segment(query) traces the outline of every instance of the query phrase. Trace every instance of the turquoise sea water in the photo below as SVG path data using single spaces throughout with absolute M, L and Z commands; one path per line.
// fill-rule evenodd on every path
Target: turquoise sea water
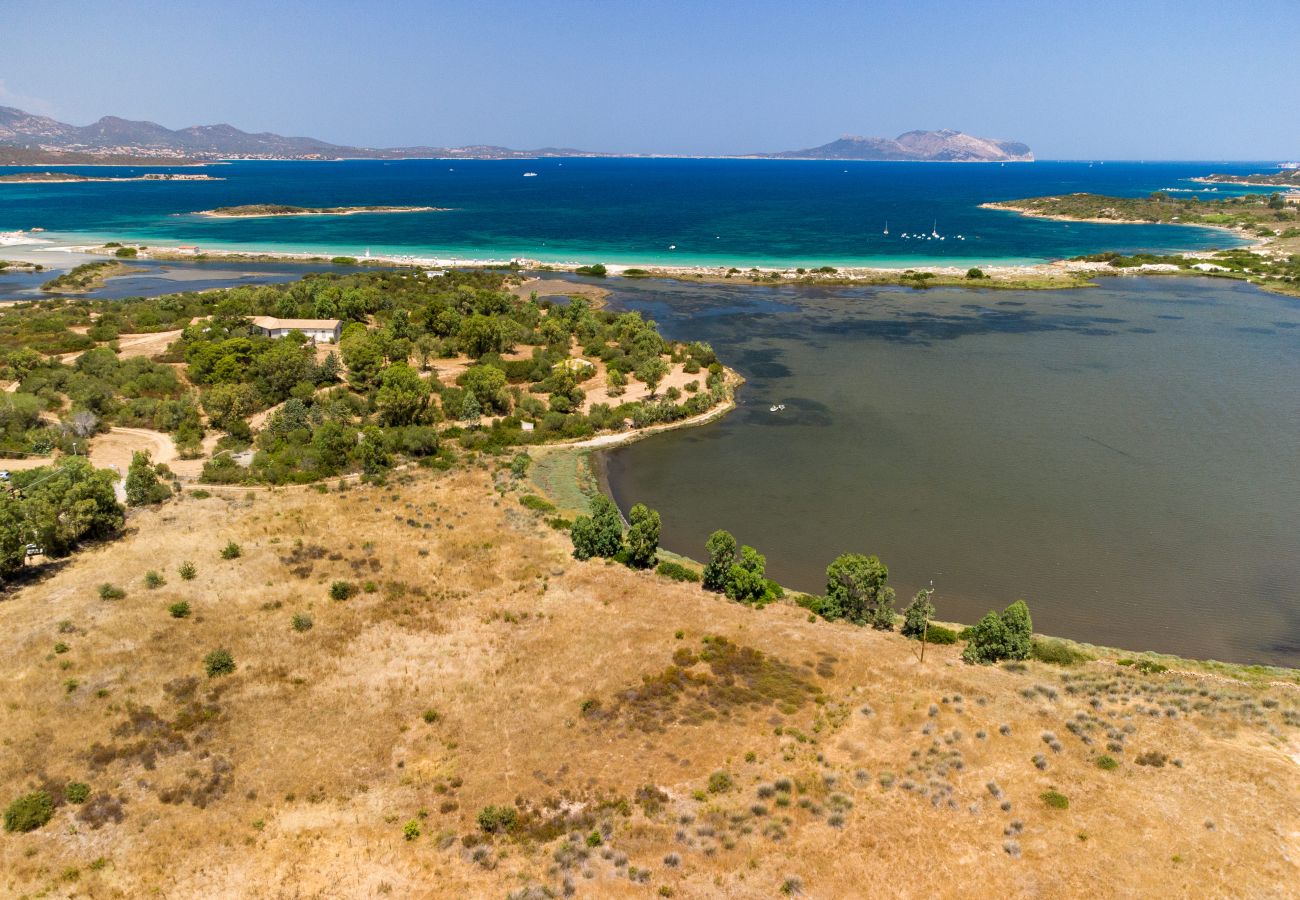
M 1164 188 L 1201 189 L 1186 179 L 1212 171 L 1253 172 L 1262 163 L 1042 163 L 1003 165 L 686 159 L 549 159 L 524 161 L 451 161 L 241 162 L 205 167 L 223 181 L 92 183 L 52 185 L 0 184 L 0 231 L 43 226 L 51 239 L 75 241 L 119 239 L 220 248 L 259 248 L 351 255 L 379 253 L 445 257 L 665 264 L 907 265 L 1036 262 L 1103 250 L 1156 251 L 1233 245 L 1234 239 L 1222 231 L 1186 227 L 1049 222 L 977 207 L 985 201 L 1076 191 L 1137 195 Z M 334 217 L 216 220 L 190 215 L 197 210 L 251 203 L 276 203 L 305 206 L 428 205 L 450 211 Z M 133 175 L 147 170 L 63 167 L 89 175 Z M 905 240 L 902 235 L 935 232 L 946 240 Z M 1232 189 L 1202 195 L 1223 196 Z

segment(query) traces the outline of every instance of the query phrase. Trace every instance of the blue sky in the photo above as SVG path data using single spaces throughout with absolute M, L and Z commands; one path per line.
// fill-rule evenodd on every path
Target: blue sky
M 1300 0 L 1127 0 L 1043 0 L 734 2 L 626 0 L 310 0 L 199 2 L 12 0 L 3 4 L 4 49 L 0 56 L 0 102 L 83 125 L 105 114 L 154 120 L 171 127 L 217 122 L 366 146 L 491 143 L 517 147 L 568 146 L 598 150 L 699 154 L 778 150 L 817 145 L 846 133 L 891 136 L 909 129 L 952 127 L 980 135 L 1024 140 L 1043 158 L 1174 159 L 1263 159 L 1300 157 Z

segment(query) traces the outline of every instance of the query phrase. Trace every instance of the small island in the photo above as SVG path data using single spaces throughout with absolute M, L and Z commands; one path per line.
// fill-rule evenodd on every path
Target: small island
M 48 293 L 69 294 L 81 294 L 90 292 L 101 288 L 109 278 L 138 272 L 143 270 L 115 260 L 105 260 L 82 264 L 46 282 L 41 286 L 41 290 Z
M 381 206 L 322 207 L 318 208 L 271 204 L 250 204 L 236 206 L 220 207 L 210 210 L 196 212 L 195 215 L 213 218 L 239 218 L 289 216 L 333 216 L 363 214 L 374 214 L 448 211 L 440 208 L 427 206 Z
M 139 176 L 115 177 L 89 176 L 66 172 L 45 171 L 41 172 L 23 172 L 0 175 L 0 183 L 28 183 L 51 184 L 99 182 L 179 181 L 217 181 L 225 179 L 205 174 L 150 173 Z

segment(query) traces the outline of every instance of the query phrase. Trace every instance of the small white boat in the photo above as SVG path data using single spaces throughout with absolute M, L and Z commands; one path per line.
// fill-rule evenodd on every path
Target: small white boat
M 677 248 L 675 244 L 671 245 L 669 245 L 668 249 L 670 250 L 674 250 Z
M 785 404 L 775 404 L 770 407 L 769 411 L 773 413 L 786 410 Z
M 525 172 L 524 174 L 523 172 L 523 177 L 536 177 L 538 173 L 534 172 Z
M 884 235 L 889 235 L 888 223 L 886 219 L 885 226 L 883 232 Z

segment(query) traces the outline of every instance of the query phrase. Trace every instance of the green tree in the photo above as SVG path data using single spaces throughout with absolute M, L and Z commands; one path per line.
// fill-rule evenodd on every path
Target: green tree
M 725 594 L 730 599 L 742 602 L 752 602 L 762 599 L 767 592 L 767 580 L 765 576 L 765 557 L 750 546 L 745 545 L 740 548 L 739 555 L 728 570 L 725 587 Z
M 669 370 L 668 365 L 657 355 L 644 361 L 635 369 L 636 378 L 646 384 L 650 392 L 650 396 L 654 396 L 658 386 L 667 375 Z
M 288 336 L 270 342 L 269 346 L 257 355 L 250 369 L 254 382 L 269 402 L 279 402 L 290 396 L 293 387 L 300 382 L 313 380 L 316 368 L 311 350 L 301 332 L 294 331 Z
M 364 473 L 370 477 L 378 474 L 391 465 L 391 459 L 385 445 L 382 432 L 379 428 L 373 425 L 368 425 L 362 431 L 362 438 L 359 445 L 359 453 Z
M 466 354 L 477 359 L 488 353 L 505 353 L 513 348 L 518 326 L 513 321 L 502 316 L 488 316 L 476 313 L 462 320 L 459 326 L 458 333 L 460 344 Z
M 623 542 L 622 520 L 614 503 L 603 495 L 598 495 L 592 500 L 590 516 L 579 516 L 574 522 L 570 530 L 576 559 L 588 559 L 594 557 L 612 558 L 620 552 Z
M 29 538 L 29 529 L 21 501 L 7 492 L 0 492 L 0 578 L 11 576 L 23 567 L 25 559 L 25 551 Z
M 319 366 L 315 380 L 319 384 L 326 385 L 336 383 L 341 377 L 341 365 L 338 354 L 334 351 L 330 351 Z
M 858 554 L 843 554 L 835 559 L 826 570 L 827 592 L 822 614 L 829 619 L 845 618 L 857 624 L 870 624 L 886 628 L 892 627 L 893 612 L 892 607 L 893 591 L 887 587 L 888 569 L 877 557 Z
M 151 462 L 149 452 L 136 450 L 133 454 L 125 482 L 126 499 L 129 506 L 140 506 L 158 504 L 171 496 L 171 490 L 159 480 L 157 473 Z
M 968 643 L 962 655 L 965 661 L 984 664 L 1006 659 L 1025 659 L 1029 657 L 1031 648 L 1032 622 L 1027 605 L 1021 600 L 1017 600 L 1000 614 L 990 611 L 970 630 Z
M 462 401 L 459 418 L 463 421 L 472 426 L 476 427 L 481 424 L 482 414 L 482 409 L 476 395 L 472 392 L 466 392 Z
M 935 609 L 931 601 L 932 590 L 920 590 L 903 611 L 904 621 L 901 632 L 905 636 L 920 639 L 927 629 L 927 623 L 934 617 Z
M 706 549 L 709 555 L 709 561 L 704 569 L 702 583 L 704 589 L 716 592 L 725 592 L 727 576 L 734 561 L 738 543 L 730 532 L 720 529 L 712 533 L 706 543 Z
M 396 363 L 383 371 L 380 386 L 375 398 L 380 420 L 387 425 L 408 425 L 417 421 L 426 408 L 430 392 L 429 383 L 405 363 Z
M 384 363 L 384 358 L 377 340 L 371 335 L 363 330 L 355 332 L 350 325 L 340 344 L 343 362 L 347 366 L 349 383 L 358 390 L 367 391 L 378 382 Z
M 124 509 L 117 503 L 114 486 L 116 478 L 112 471 L 96 469 L 83 457 L 64 457 L 53 469 L 44 467 L 13 474 L 13 482 L 24 494 L 23 505 L 34 541 L 53 557 L 67 556 L 81 540 L 105 538 L 120 530 L 124 522 Z
M 254 388 L 246 383 L 215 384 L 205 392 L 202 399 L 203 407 L 212 424 L 228 432 L 257 409 L 257 397 Z
M 496 366 L 488 365 L 475 365 L 467 369 L 456 382 L 476 398 L 482 409 L 503 413 L 509 411 L 509 397 L 506 391 L 507 379 L 505 372 Z
M 345 427 L 337 421 L 327 420 L 315 429 L 312 435 L 312 445 L 316 452 L 324 469 L 335 472 L 345 467 L 350 454 L 357 446 L 356 433 L 354 429 Z
M 661 531 L 661 520 L 658 512 L 638 502 L 631 510 L 629 515 L 630 525 L 627 535 L 627 542 L 630 565 L 639 568 L 648 568 L 655 564 Z

